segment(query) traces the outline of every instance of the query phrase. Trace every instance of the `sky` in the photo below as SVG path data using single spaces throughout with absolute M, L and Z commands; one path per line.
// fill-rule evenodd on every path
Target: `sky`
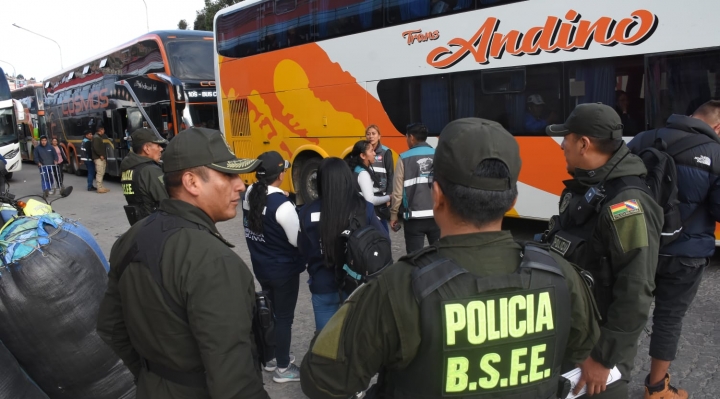
M 13 23 L 56 41 L 62 50 L 62 63 L 65 68 L 81 62 L 146 33 L 148 24 L 150 31 L 176 29 L 179 21 L 185 19 L 191 29 L 197 12 L 204 7 L 204 0 L 146 0 L 148 20 L 146 25 L 145 4 L 139 0 L 0 0 L 0 67 L 13 76 L 13 65 L 17 74 L 23 74 L 26 79 L 33 77 L 39 81 L 61 70 L 60 54 L 57 45 L 51 41 L 15 27 Z

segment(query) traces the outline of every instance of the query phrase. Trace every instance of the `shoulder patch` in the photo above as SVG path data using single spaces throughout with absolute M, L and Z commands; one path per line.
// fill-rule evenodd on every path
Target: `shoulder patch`
M 644 213 L 639 201 L 640 200 L 634 199 L 631 200 L 628 200 L 609 206 L 610 215 L 613 221 L 617 221 L 618 220 L 632 215 Z
M 644 212 L 639 200 L 634 199 L 624 201 L 609 207 L 610 216 L 612 221 L 612 225 L 620 247 L 624 254 L 634 249 L 645 247 L 649 245 L 648 235 Z

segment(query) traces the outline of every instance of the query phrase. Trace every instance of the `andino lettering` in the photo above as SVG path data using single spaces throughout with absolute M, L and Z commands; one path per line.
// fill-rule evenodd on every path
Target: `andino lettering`
M 539 383 L 552 375 L 552 357 L 554 353 L 554 292 L 551 288 L 515 294 L 498 295 L 490 297 L 460 301 L 449 301 L 442 304 L 443 309 L 444 369 L 443 388 L 444 396 L 462 396 L 474 391 L 512 389 L 525 384 Z
M 658 25 L 658 17 L 650 11 L 641 9 L 633 12 L 629 18 L 624 18 L 618 21 L 609 17 L 602 17 L 595 21 L 584 20 L 576 10 L 569 10 L 563 19 L 553 16 L 548 17 L 544 25 L 531 28 L 524 32 L 512 30 L 506 34 L 498 32 L 501 21 L 495 17 L 488 18 L 470 39 L 454 38 L 448 41 L 446 46 L 437 47 L 428 54 L 426 61 L 430 66 L 440 69 L 450 68 L 463 60 L 466 56 L 471 55 L 478 64 L 489 64 L 491 58 L 501 59 L 505 53 L 515 56 L 536 55 L 542 52 L 553 53 L 561 51 L 587 50 L 593 42 L 603 46 L 613 46 L 620 44 L 632 46 L 640 44 L 652 36 Z M 407 44 L 412 44 L 410 33 Z

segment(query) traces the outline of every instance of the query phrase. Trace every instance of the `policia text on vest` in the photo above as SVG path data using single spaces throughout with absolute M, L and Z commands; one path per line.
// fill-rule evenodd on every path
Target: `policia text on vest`
M 519 293 L 512 293 L 458 301 L 447 301 L 442 304 L 444 326 L 443 346 L 446 382 L 443 391 L 444 396 L 461 396 L 469 392 L 487 390 L 511 390 L 549 378 L 552 373 L 552 362 L 545 359 L 555 353 L 553 312 L 554 292 L 551 288 Z

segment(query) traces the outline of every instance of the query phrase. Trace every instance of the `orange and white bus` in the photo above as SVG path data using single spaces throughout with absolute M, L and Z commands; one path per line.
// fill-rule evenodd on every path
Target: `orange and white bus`
M 435 137 L 450 120 L 463 117 L 479 117 L 497 121 L 517 137 L 523 160 L 518 203 L 509 215 L 543 220 L 556 213 L 563 180 L 568 177 L 558 139 L 545 136 L 544 125 L 563 121 L 578 103 L 600 102 L 614 106 L 622 117 L 628 142 L 636 132 L 661 126 L 672 113 L 688 114 L 707 100 L 720 97 L 720 40 L 713 17 L 720 14 L 720 2 L 703 0 L 671 1 L 624 0 L 587 1 L 553 0 L 247 0 L 218 12 L 215 18 L 216 77 L 221 125 L 229 143 L 240 156 L 253 157 L 267 150 L 276 150 L 293 162 L 292 179 L 287 179 L 285 189 L 298 193 L 298 201 L 313 199 L 313 174 L 322 156 L 345 156 L 370 123 L 380 126 L 383 143 L 398 153 L 407 149 L 402 133 L 409 123 L 423 121 Z

